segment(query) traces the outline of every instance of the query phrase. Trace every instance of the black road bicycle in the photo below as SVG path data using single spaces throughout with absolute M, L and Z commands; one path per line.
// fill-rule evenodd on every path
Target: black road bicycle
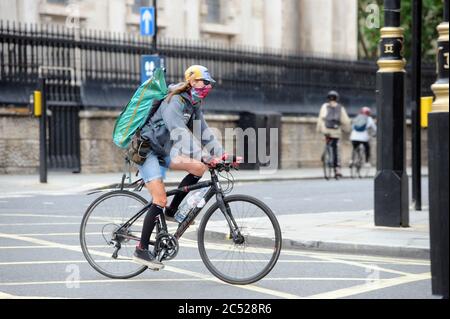
M 368 170 L 364 169 L 365 157 L 365 152 L 364 147 L 362 143 L 360 143 L 357 147 L 352 150 L 352 157 L 350 166 L 351 176 L 353 178 L 359 177 L 360 178 L 364 177 L 368 175 Z
M 170 234 L 163 214 L 157 217 L 155 237 L 152 236 L 150 244 L 159 261 L 167 261 L 175 258 L 180 248 L 178 241 L 213 196 L 216 200 L 205 213 L 197 230 L 197 244 L 201 258 L 208 270 L 216 277 L 228 283 L 241 285 L 254 283 L 268 274 L 276 264 L 280 253 L 282 240 L 280 226 L 272 210 L 258 199 L 244 195 L 235 195 L 225 196 L 234 185 L 230 169 L 237 168 L 233 161 L 222 161 L 213 167 L 209 166 L 211 180 L 189 186 L 168 191 L 167 197 L 183 192 L 187 193 L 204 188 L 208 188 L 203 201 L 191 210 L 172 235 Z M 138 275 L 145 271 L 147 267 L 133 262 L 132 259 L 135 248 L 139 241 L 144 217 L 151 204 L 134 192 L 122 189 L 105 193 L 94 201 L 88 208 L 83 217 L 80 230 L 80 241 L 83 254 L 91 266 L 100 273 L 108 277 L 118 279 L 127 279 Z M 131 185 L 135 185 L 134 191 L 140 191 L 145 183 L 140 179 Z M 218 176 L 225 177 L 228 182 L 227 188 L 223 189 Z M 220 174 L 225 171 L 226 176 Z
M 333 153 L 335 153 L 332 146 L 331 145 L 331 139 L 328 137 L 326 137 L 326 142 L 324 150 L 321 156 L 322 165 L 323 167 L 324 177 L 327 181 L 328 180 L 334 177 L 335 179 L 339 179 L 338 175 L 336 175 L 336 169 L 334 166 L 334 158 L 338 155 Z

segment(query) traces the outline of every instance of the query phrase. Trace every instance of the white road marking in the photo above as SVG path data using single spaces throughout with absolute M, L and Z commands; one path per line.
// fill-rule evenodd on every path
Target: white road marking
M 10 235 L 15 235 L 21 237 L 40 236 L 48 236 L 53 237 L 58 236 L 56 237 L 71 236 L 79 236 L 79 232 L 75 232 L 77 233 L 32 233 L 12 234 L 7 234 Z M 86 233 L 86 235 L 102 235 L 102 233 L 100 232 L 88 232 L 90 233 Z
M 44 205 L 53 205 L 56 203 L 52 202 L 43 202 Z
M 336 254 L 310 253 L 300 253 L 293 251 L 282 251 L 288 255 L 298 255 L 311 257 L 324 261 L 340 263 L 369 269 L 398 274 L 403 276 L 392 279 L 377 279 L 363 285 L 342 289 L 327 293 L 310 296 L 310 298 L 340 298 L 402 284 L 431 278 L 429 273 L 419 274 L 411 274 L 404 272 L 387 269 L 374 265 L 369 265 L 359 262 L 343 260 L 337 258 Z M 72 251 L 81 252 L 81 248 L 73 245 L 66 245 L 16 234 L 6 234 L 0 233 L 0 237 L 16 240 L 25 241 L 50 248 L 60 248 Z M 252 285 L 242 286 L 237 286 L 231 285 L 232 287 L 239 288 L 283 298 L 300 298 L 300 296 L 295 295 Z M 222 284 L 229 285 L 216 278 L 199 273 L 177 268 L 172 266 L 166 266 L 166 270 L 176 273 L 183 274 L 194 277 L 198 279 L 213 281 Z M 93 250 L 93 254 L 110 258 L 110 254 Z M 183 245 L 196 247 L 194 240 L 189 244 L 189 240 L 184 239 Z M 375 260 L 392 261 L 397 260 L 393 258 L 379 258 Z M 309 280 L 307 278 L 301 279 L 294 280 Z M 273 280 L 282 280 L 282 278 L 278 278 Z M 110 282 L 118 282 L 118 280 L 113 280 Z M 129 283 L 130 279 L 124 281 Z M 291 277 L 292 281 L 296 277 Z M 364 278 L 366 281 L 371 279 Z M 164 282 L 168 279 L 162 279 Z
M 80 215 L 61 215 L 39 214 L 35 214 L 17 213 L 18 214 L 10 213 L 2 213 L 1 215 L 0 213 L 0 217 L 35 217 L 40 218 L 40 217 L 59 218 L 76 218 L 80 220 L 82 219 L 82 216 Z
M 165 269 L 176 273 L 183 274 L 201 279 L 209 280 L 218 283 L 242 289 L 249 290 L 260 293 L 274 296 L 287 299 L 300 299 L 301 297 L 296 295 L 282 292 L 253 285 L 241 285 L 237 286 L 226 283 L 214 277 L 207 276 L 203 274 L 183 269 L 177 268 L 170 266 L 166 266 Z
M 383 257 L 360 256 L 352 255 L 343 255 L 344 258 L 350 260 L 358 261 L 362 264 L 381 264 L 390 265 L 394 264 L 399 265 L 409 265 L 426 266 L 430 266 L 430 261 L 415 260 L 403 259 L 395 259 Z M 0 246 L 0 250 L 30 249 L 54 249 L 60 247 L 38 246 L 28 246 L 25 245 L 21 246 Z M 316 258 L 309 253 L 304 253 L 293 251 L 293 254 L 283 249 L 281 255 L 314 258 Z M 334 261 L 326 260 L 296 260 L 292 261 L 298 263 L 302 262 L 309 263 L 335 263 Z M 197 248 L 197 245 L 195 244 L 186 243 L 184 238 L 180 243 L 180 247 Z M 90 245 L 91 248 L 100 248 L 105 247 L 105 245 Z M 291 262 L 290 260 L 280 260 L 277 262 Z M 74 247 L 80 247 L 77 245 L 68 245 Z M 330 254 L 322 254 L 327 256 Z M 334 255 L 331 257 L 336 258 Z
M 1 292 L 0 293 L 0 299 L 66 299 L 68 298 L 52 297 L 34 296 L 21 296 L 13 295 Z
M 209 276 L 199 273 L 178 268 L 171 266 L 166 266 L 165 269 L 172 272 L 183 274 L 193 277 L 213 281 L 219 283 L 223 285 L 228 285 L 233 287 L 242 289 L 249 290 L 260 293 L 283 298 L 294 299 L 300 298 L 299 296 L 278 291 L 255 286 L 253 285 L 237 286 L 226 283 L 214 277 Z M 10 234 L 6 234 L 0 233 L 0 237 L 12 239 L 25 241 L 40 245 L 44 245 L 63 248 L 68 250 L 73 251 L 81 252 L 81 248 L 77 248 L 69 245 L 58 244 L 58 243 L 22 236 Z M 109 258 L 110 254 L 105 253 L 96 251 L 91 251 L 91 254 L 93 254 Z
M 342 298 L 373 291 L 394 286 L 413 282 L 422 280 L 426 280 L 431 279 L 431 273 L 424 273 L 420 274 L 403 276 L 396 278 L 379 281 L 370 282 L 365 284 L 351 287 L 328 292 L 314 295 L 308 297 L 306 298 L 313 299 L 331 299 Z
M 80 222 L 71 222 L 57 223 L 51 222 L 49 223 L 6 223 L 0 224 L 0 228 L 2 226 L 45 226 L 64 225 L 80 225 Z M 102 222 L 92 222 L 89 224 L 94 225 L 103 225 L 106 223 Z
M 11 194 L 9 195 L 0 195 L 0 198 L 26 198 L 35 197 L 35 195 L 18 194 Z
M 165 278 L 160 279 L 112 279 L 92 280 L 88 280 L 70 281 L 71 284 L 78 284 L 113 283 L 127 283 L 140 282 L 138 283 L 145 282 L 156 282 L 179 281 L 203 281 L 207 279 L 191 278 L 175 278 L 171 279 Z M 42 285 L 56 285 L 61 284 L 66 285 L 68 281 L 39 281 L 35 282 L 16 282 L 0 283 L 0 286 L 21 286 Z
M 194 281 L 218 281 L 219 283 L 226 284 L 221 281 L 213 277 L 205 276 L 205 278 L 195 277 L 197 278 L 163 278 L 157 279 L 158 278 L 147 279 L 99 279 L 87 280 L 71 281 L 71 283 L 78 284 L 115 283 L 127 283 L 158 282 L 180 282 L 187 281 L 185 282 Z M 337 281 L 367 281 L 367 278 L 315 278 L 297 277 L 275 278 L 266 277 L 260 281 Z M 60 284 L 65 285 L 68 281 L 33 281 L 29 282 L 8 282 L 0 283 L 0 286 L 19 286 L 42 285 L 56 285 Z M 391 281 L 391 279 L 381 279 L 377 281 L 384 282 Z M 279 297 L 290 297 L 295 295 L 284 294 Z M 270 289 L 266 289 L 262 288 L 264 291 L 269 293 Z M 254 290 L 255 286 L 249 290 Z M 230 286 L 236 287 L 234 284 Z M 297 295 L 295 298 L 299 298 Z M 258 288 L 262 287 L 255 287 Z
M 366 270 L 378 271 L 396 274 L 398 275 L 402 275 L 406 276 L 407 275 L 411 275 L 410 273 L 379 267 L 379 266 L 371 264 L 363 264 L 358 262 L 346 260 L 342 260 L 340 259 L 323 256 L 317 256 L 314 258 L 320 258 L 318 259 L 333 261 L 339 264 L 343 264 L 363 268 Z
M 37 249 L 35 248 L 42 249 L 48 249 L 53 247 L 43 246 L 0 246 L 0 250 L 7 250 L 12 249 L 10 250 L 21 249 Z
M 87 263 L 87 260 L 51 260 L 49 261 L 26 261 L 4 262 L 0 262 L 0 266 L 9 266 L 32 265 L 47 265 L 56 264 Z M 327 261 L 305 260 L 279 260 L 278 263 L 332 263 Z M 166 262 L 168 263 L 172 263 L 203 262 L 202 259 L 176 259 L 172 260 Z M 106 260 L 95 260 L 96 262 L 100 263 L 115 262 L 113 263 L 120 262 L 129 262 L 129 260 L 113 260 L 110 259 Z M 233 262 L 239 260 L 230 260 L 214 259 L 211 261 L 218 262 Z M 248 262 L 258 263 L 264 261 L 258 260 L 245 260 Z
M 0 299 L 11 299 L 15 297 L 12 295 L 1 292 L 0 293 Z

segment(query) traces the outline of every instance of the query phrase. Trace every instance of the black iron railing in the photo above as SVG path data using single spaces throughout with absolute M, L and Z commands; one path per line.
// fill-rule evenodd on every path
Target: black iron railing
M 352 61 L 310 57 L 303 53 L 253 48 L 238 46 L 232 47 L 198 41 L 159 39 L 157 53 L 165 57 L 168 83 L 182 81 L 185 68 L 192 64 L 202 64 L 207 66 L 218 83 L 208 102 L 208 108 L 213 111 L 228 112 L 259 110 L 275 110 L 283 113 L 316 114 L 329 89 L 338 90 L 350 113 L 354 113 L 363 105 L 375 106 L 375 74 L 378 68 L 374 61 Z M 140 55 L 154 53 L 150 39 L 144 37 L 96 31 L 69 29 L 54 25 L 23 25 L 0 21 L 0 104 L 26 104 L 30 93 L 34 89 L 40 72 L 45 72 L 48 80 L 50 100 L 79 104 L 84 107 L 122 108 L 140 83 Z M 423 66 L 423 94 L 431 94 L 429 87 L 435 81 L 434 66 Z

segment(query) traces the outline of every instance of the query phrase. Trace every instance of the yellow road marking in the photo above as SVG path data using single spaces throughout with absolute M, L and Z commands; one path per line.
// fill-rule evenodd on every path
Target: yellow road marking
M 183 274 L 202 279 L 213 281 L 224 285 L 228 285 L 237 288 L 249 290 L 278 297 L 291 299 L 300 298 L 299 296 L 278 291 L 255 286 L 253 285 L 241 285 L 237 286 L 235 285 L 231 285 L 220 280 L 203 274 L 182 269 L 171 266 L 166 266 L 165 269 L 172 272 Z M 10 234 L 6 234 L 0 233 L 0 237 L 25 241 L 30 242 L 36 244 L 62 248 L 67 250 L 81 252 L 81 248 L 78 248 L 73 246 L 55 243 L 50 241 L 37 239 L 29 237 L 22 236 Z M 110 254 L 105 253 L 96 251 L 92 251 L 89 253 L 93 254 L 110 258 Z
M 331 299 L 342 298 L 364 293 L 373 291 L 394 286 L 413 282 L 422 280 L 426 280 L 431 278 L 431 273 L 422 273 L 422 274 L 403 276 L 396 278 L 379 281 L 370 282 L 365 284 L 351 287 L 328 292 L 314 295 L 306 297 L 312 299 Z

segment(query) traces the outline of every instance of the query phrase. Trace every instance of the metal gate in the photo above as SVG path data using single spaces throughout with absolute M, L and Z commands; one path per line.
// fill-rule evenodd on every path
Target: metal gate
M 77 173 L 81 171 L 80 148 L 80 128 L 79 113 L 81 105 L 79 99 L 79 89 L 74 80 L 73 71 L 69 69 L 60 68 L 46 72 L 44 76 L 46 79 L 46 90 L 48 114 L 48 165 L 49 169 L 71 170 Z

